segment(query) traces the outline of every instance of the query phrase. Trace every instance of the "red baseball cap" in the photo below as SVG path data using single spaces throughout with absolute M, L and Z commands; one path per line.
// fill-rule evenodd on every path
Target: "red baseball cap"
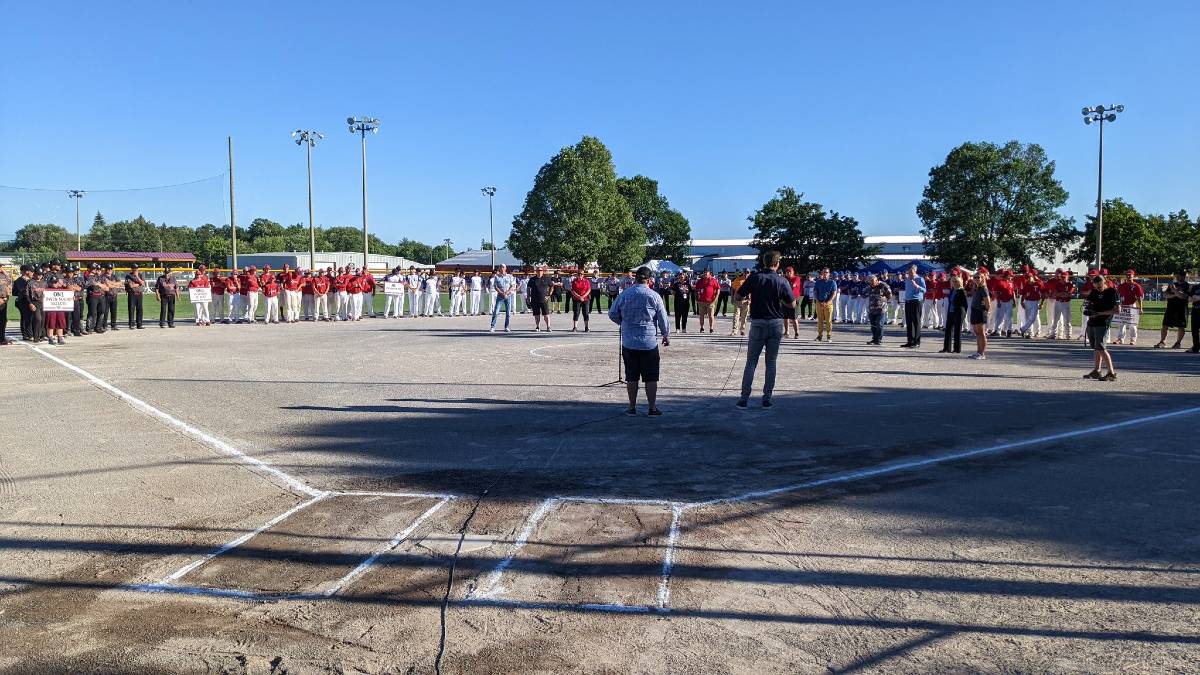
M 1103 275 L 1107 276 L 1109 274 L 1109 270 L 1107 268 L 1103 268 L 1100 273 Z

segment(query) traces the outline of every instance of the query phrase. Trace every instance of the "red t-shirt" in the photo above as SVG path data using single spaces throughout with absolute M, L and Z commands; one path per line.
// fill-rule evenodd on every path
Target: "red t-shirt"
M 303 295 L 313 295 L 313 278 L 311 277 L 301 278 L 301 290 Z
M 261 287 L 262 293 L 265 297 L 274 297 L 278 295 L 280 291 L 280 287 L 273 278 L 264 277 L 264 282 Z
M 223 280 L 223 282 L 227 290 L 231 294 L 235 294 L 239 293 L 239 285 L 237 276 L 232 274 Z
M 344 274 L 342 274 L 334 278 L 332 282 L 333 287 L 339 292 L 346 291 L 350 277 Z
M 260 286 L 259 281 L 256 275 L 252 274 L 243 274 L 239 276 L 240 287 L 242 296 L 251 293 L 259 292 Z
M 702 277 L 695 283 L 694 290 L 697 302 L 710 303 L 714 302 L 719 293 L 719 283 L 715 278 L 707 277 Z
M 1074 292 L 1074 284 L 1067 280 L 1061 279 L 1052 280 L 1048 285 L 1048 292 L 1053 299 L 1058 302 L 1064 302 L 1069 301 L 1073 298 Z
M 1046 289 L 1043 283 L 1038 279 L 1032 279 L 1026 278 L 1021 291 L 1024 300 L 1033 301 L 1039 301 L 1043 299 L 1045 294 Z
M 285 290 L 292 291 L 299 290 L 301 282 L 299 273 L 293 270 L 289 270 L 280 273 L 279 277 Z
M 1014 297 L 1014 292 L 1013 283 L 1005 279 L 994 279 L 992 286 L 993 294 L 998 302 L 1011 302 Z
M 798 301 L 803 297 L 803 277 L 796 275 L 789 280 L 792 290 L 794 299 Z
M 591 285 L 587 278 L 580 276 L 574 279 L 571 284 L 571 291 L 584 300 L 590 299 Z
M 316 295 L 325 295 L 328 291 L 330 287 L 330 279 L 326 276 L 313 278 L 311 286 L 312 292 Z
M 214 274 L 210 284 L 214 295 L 224 295 L 226 288 L 225 280 L 218 275 Z
M 1122 306 L 1136 306 L 1137 302 L 1144 297 L 1144 292 L 1142 287 L 1136 282 L 1125 281 L 1118 285 L 1117 291 L 1120 296 Z
M 363 283 L 362 278 L 358 276 L 354 276 L 347 281 L 346 290 L 351 294 L 361 294 L 363 291 Z
M 207 276 L 199 275 L 189 282 L 188 287 L 191 288 L 209 288 L 210 284 Z
M 363 274 L 360 278 L 360 285 L 363 292 L 370 293 L 374 292 L 376 286 L 376 282 L 372 274 Z

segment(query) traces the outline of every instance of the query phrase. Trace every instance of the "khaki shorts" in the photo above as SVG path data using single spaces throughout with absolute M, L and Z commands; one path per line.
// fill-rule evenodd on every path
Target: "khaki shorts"
M 698 300 L 697 305 L 698 313 L 701 315 L 711 314 L 713 307 L 714 303 L 708 302 L 699 302 Z

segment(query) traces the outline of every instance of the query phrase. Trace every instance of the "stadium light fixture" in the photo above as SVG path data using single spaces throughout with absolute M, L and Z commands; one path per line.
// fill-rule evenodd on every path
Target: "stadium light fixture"
M 1096 221 L 1096 270 L 1102 269 L 1103 237 L 1103 162 L 1104 140 L 1104 122 L 1116 122 L 1117 113 L 1124 113 L 1124 106 L 1119 104 L 1106 106 L 1098 105 L 1090 109 L 1085 107 L 1082 112 L 1085 124 L 1098 123 L 1099 129 L 1098 173 L 1096 206 L 1097 210 Z
M 496 187 L 492 186 L 481 188 L 481 193 L 488 198 L 489 210 L 489 232 L 491 244 L 491 264 L 493 275 L 496 267 L 495 258 L 495 253 L 496 249 L 494 235 L 494 223 L 493 198 L 496 193 Z
M 77 238 L 77 251 L 81 251 L 80 209 L 80 201 L 87 192 L 80 190 L 67 190 L 67 196 L 75 200 L 75 215 Z
M 380 122 L 378 118 L 364 117 L 359 118 L 351 117 L 347 118 L 350 133 L 359 133 L 361 138 L 362 174 L 362 203 L 364 270 L 368 267 L 369 248 L 368 225 L 367 190 L 366 137 L 366 132 L 377 133 Z

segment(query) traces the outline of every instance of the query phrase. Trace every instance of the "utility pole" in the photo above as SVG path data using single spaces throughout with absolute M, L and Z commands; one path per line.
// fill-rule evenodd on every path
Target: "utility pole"
M 368 271 L 369 244 L 367 206 L 367 184 L 366 139 L 366 132 L 377 133 L 380 121 L 376 118 L 363 117 L 359 118 L 348 117 L 347 122 L 350 133 L 359 133 L 361 137 L 362 181 L 362 209 L 363 231 L 363 269 Z
M 232 136 L 227 136 L 228 151 L 229 179 L 229 202 L 230 212 L 232 267 L 234 270 L 238 270 L 238 258 L 234 196 L 233 150 L 232 147 Z
M 67 197 L 75 199 L 75 216 L 77 239 L 77 252 L 81 250 L 80 208 L 80 201 L 87 192 L 80 190 L 67 190 Z

